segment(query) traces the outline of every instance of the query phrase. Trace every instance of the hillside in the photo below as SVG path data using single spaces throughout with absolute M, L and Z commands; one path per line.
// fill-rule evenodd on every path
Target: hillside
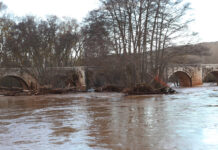
M 200 58 L 202 62 L 202 63 L 209 64 L 216 64 L 214 63 L 218 64 L 218 41 L 216 42 L 211 42 L 201 43 L 199 44 L 207 47 L 208 47 L 210 52 L 210 56 L 201 56 L 201 58 Z
M 190 45 L 190 46 L 185 47 L 185 46 L 182 48 L 177 47 L 177 51 L 176 49 L 172 50 L 174 51 L 175 55 L 171 60 L 172 63 L 183 64 L 218 64 L 218 41 L 216 42 L 210 42 L 200 43 L 193 46 Z M 206 47 L 207 49 L 204 51 L 201 50 L 202 46 Z

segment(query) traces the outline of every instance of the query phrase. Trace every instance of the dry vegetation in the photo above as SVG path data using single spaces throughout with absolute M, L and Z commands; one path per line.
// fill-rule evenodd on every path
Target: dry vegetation
M 176 46 L 172 43 L 180 38 L 186 30 L 191 20 L 184 17 L 190 8 L 190 4 L 180 0 L 101 0 L 101 5 L 98 9 L 91 11 L 82 24 L 80 26 L 74 19 L 68 18 L 60 19 L 55 16 L 51 16 L 44 20 L 28 16 L 15 20 L 5 16 L 3 10 L 0 19 L 0 41 L 1 45 L 0 60 L 0 67 L 10 67 L 31 68 L 34 75 L 42 85 L 47 85 L 51 84 L 51 77 L 47 71 L 49 67 L 57 67 L 76 66 L 81 65 L 96 68 L 94 73 L 92 70 L 87 72 L 88 78 L 87 80 L 89 87 L 99 87 L 105 85 L 118 85 L 122 87 L 133 87 L 139 84 L 153 84 L 152 88 L 159 88 L 160 84 L 154 84 L 154 77 L 158 76 L 159 79 L 164 80 L 164 71 L 169 63 L 174 63 L 178 56 L 184 58 L 187 54 L 196 55 L 205 55 L 206 48 L 202 46 Z M 6 9 L 4 4 L 0 2 L 0 10 Z

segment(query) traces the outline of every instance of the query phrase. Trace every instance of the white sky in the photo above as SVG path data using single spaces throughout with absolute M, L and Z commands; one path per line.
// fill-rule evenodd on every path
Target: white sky
M 69 16 L 74 18 L 80 21 L 88 14 L 88 12 L 98 7 L 100 1 L 96 0 L 0 0 L 8 6 L 8 10 L 16 16 L 24 16 L 28 14 L 43 17 L 47 15 L 56 15 L 60 17 L 65 16 Z M 199 33 L 200 40 L 201 42 L 205 42 L 218 41 L 218 0 L 187 0 L 185 1 L 191 2 L 191 7 L 193 8 L 192 13 L 195 20 L 196 21 L 192 23 L 190 27 L 191 30 Z
M 191 6 L 193 9 L 192 11 L 195 21 L 191 24 L 190 29 L 195 31 L 199 33 L 199 37 L 200 37 L 202 42 L 205 42 L 218 41 L 218 0 L 186 0 L 190 2 L 191 2 Z
M 43 17 L 47 15 L 55 15 L 59 17 L 68 16 L 69 16 L 78 20 L 78 21 L 82 21 L 82 20 L 88 13 L 90 11 L 96 8 L 98 8 L 99 0 L 0 0 L 1 1 L 5 4 L 7 5 L 9 12 L 13 13 L 16 16 L 35 15 L 41 17 Z

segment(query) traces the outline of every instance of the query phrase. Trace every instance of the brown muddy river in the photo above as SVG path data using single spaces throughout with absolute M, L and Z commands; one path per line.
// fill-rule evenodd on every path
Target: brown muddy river
M 59 95 L 24 97 L 0 97 L 0 150 L 105 150 L 177 150 L 218 150 L 218 87 L 214 86 L 192 88 L 178 89 L 179 94 L 171 95 L 133 96 L 124 96 L 120 94 L 112 93 L 91 93 Z

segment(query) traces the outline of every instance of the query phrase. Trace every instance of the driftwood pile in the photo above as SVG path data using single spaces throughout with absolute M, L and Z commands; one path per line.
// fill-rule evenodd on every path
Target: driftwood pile
M 107 86 L 100 87 L 95 89 L 95 92 L 122 92 L 123 91 L 123 87 L 118 86 L 114 85 L 105 85 Z
M 153 88 L 152 86 L 145 84 L 139 84 L 131 88 L 124 88 L 119 86 L 113 85 L 109 85 L 98 88 L 93 91 L 98 92 L 120 92 L 124 93 L 128 95 L 138 95 L 155 94 L 173 94 L 177 92 L 171 88 L 167 86 L 159 86 L 159 88 Z
M 172 94 L 176 93 L 176 91 L 166 85 L 160 83 L 155 81 L 155 84 L 151 84 L 156 86 L 152 86 L 149 84 L 137 84 L 136 86 L 128 88 L 126 88 L 114 85 L 108 85 L 98 88 L 92 90 L 90 91 L 101 92 L 121 92 L 126 94 L 127 95 L 138 95 L 157 94 Z M 1 88 L 0 86 L 0 95 L 11 96 L 27 96 L 36 95 L 55 94 L 60 94 L 73 93 L 78 92 L 76 88 L 75 87 L 67 88 L 55 88 L 57 89 L 47 87 L 43 87 L 38 90 L 24 90 L 20 88 Z
M 64 89 L 60 88 L 56 89 L 50 88 L 41 88 L 38 90 L 24 90 L 20 88 L 0 88 L 0 95 L 9 96 L 25 96 L 38 95 L 55 94 L 61 94 L 70 93 L 77 92 L 76 89 L 77 88 L 62 88 Z
M 140 84 L 138 85 L 134 86 L 136 87 L 124 89 L 123 92 L 124 93 L 128 95 L 139 95 L 154 94 L 172 94 L 176 93 L 176 91 L 169 87 L 165 86 L 166 87 L 161 87 L 157 89 L 145 84 Z

